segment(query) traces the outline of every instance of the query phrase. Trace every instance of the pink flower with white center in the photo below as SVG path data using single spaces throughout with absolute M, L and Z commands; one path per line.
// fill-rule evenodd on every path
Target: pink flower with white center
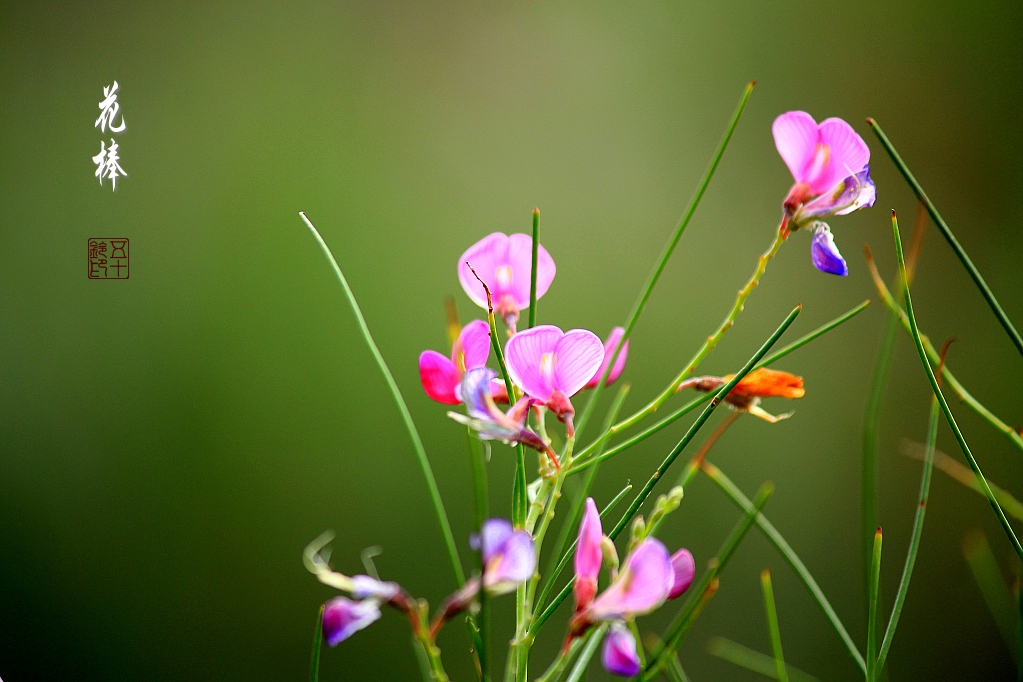
M 600 517 L 593 499 L 587 497 L 584 515 L 580 525 L 577 546 L 574 558 L 575 581 L 573 587 L 577 613 L 586 607 L 592 602 L 597 590 L 599 572 L 603 561 L 601 543 L 603 535 Z
M 490 289 L 493 299 L 494 311 L 503 318 L 510 328 L 514 328 L 519 316 L 519 311 L 529 306 L 530 300 L 532 258 L 532 239 L 529 235 L 493 233 L 470 247 L 460 258 L 458 268 L 459 279 L 467 295 L 478 305 L 484 309 L 488 309 L 487 295 L 483 287 L 473 274 L 467 263 L 471 265 Z M 537 281 L 536 294 L 537 300 L 546 293 L 556 273 L 554 261 L 543 246 L 539 244 L 537 260 Z
M 595 388 L 606 370 L 624 335 L 624 329 L 620 327 L 614 327 L 604 344 L 604 356 L 601 365 L 584 387 L 588 389 Z M 624 369 L 628 353 L 629 342 L 626 341 L 616 360 L 613 368 L 607 378 L 605 386 L 610 386 L 619 378 Z
M 539 325 L 514 335 L 508 342 L 505 349 L 507 367 L 510 378 L 528 395 L 549 407 L 566 426 L 570 437 L 574 434 L 572 418 L 575 413 L 569 398 L 582 389 L 598 369 L 604 357 L 604 347 L 597 336 L 588 330 L 578 329 L 563 332 L 560 328 L 550 325 Z
M 465 372 L 472 369 L 485 366 L 488 359 L 491 346 L 490 332 L 488 323 L 481 320 L 474 320 L 463 327 L 452 349 L 450 359 L 433 350 L 424 350 L 419 359 L 420 376 L 424 390 L 430 398 L 443 404 L 459 404 L 462 400 L 459 391 L 459 385 Z

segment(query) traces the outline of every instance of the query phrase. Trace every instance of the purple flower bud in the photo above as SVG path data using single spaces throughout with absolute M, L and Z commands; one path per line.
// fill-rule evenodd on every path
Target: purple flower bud
M 848 268 L 835 243 L 829 227 L 825 222 L 814 222 L 815 230 L 811 245 L 811 256 L 814 266 L 819 270 L 826 273 L 842 276 L 848 276 Z
M 511 523 L 503 519 L 490 519 L 484 522 L 480 535 L 471 543 L 481 551 L 483 562 L 483 585 L 491 594 L 503 594 L 514 590 L 521 583 L 531 578 L 535 569 L 536 561 L 533 539 L 525 530 L 513 530 Z
M 674 579 L 672 587 L 668 595 L 668 599 L 675 599 L 685 592 L 691 585 L 695 576 L 695 562 L 693 556 L 688 550 L 683 548 L 674 553 L 670 558 L 674 573 Z
M 337 597 L 326 603 L 322 623 L 323 634 L 329 646 L 333 647 L 380 618 L 381 614 L 378 603 L 372 599 L 361 601 L 354 601 L 344 597 Z
M 363 599 L 370 598 L 378 600 L 382 602 L 387 602 L 397 595 L 400 590 L 400 586 L 396 583 L 392 582 L 386 582 L 364 575 L 356 575 L 351 578 L 352 585 L 351 594 L 355 599 Z
M 632 677 L 640 673 L 640 665 L 635 638 L 627 626 L 619 622 L 613 622 L 604 642 L 602 657 L 602 662 L 605 668 L 613 674 L 625 677 Z

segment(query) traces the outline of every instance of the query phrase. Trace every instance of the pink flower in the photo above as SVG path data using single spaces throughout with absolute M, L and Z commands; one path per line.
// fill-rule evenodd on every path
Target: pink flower
M 532 238 L 524 234 L 507 235 L 494 232 L 470 247 L 460 258 L 458 268 L 460 282 L 470 299 L 485 310 L 488 306 L 486 292 L 466 263 L 471 265 L 491 290 L 495 313 L 501 316 L 513 328 L 518 318 L 519 311 L 529 306 L 530 299 L 532 256 Z M 538 299 L 547 291 L 556 273 L 556 268 L 553 260 L 541 244 L 538 246 L 536 295 Z
M 637 649 L 637 644 L 632 633 L 626 625 L 620 622 L 616 622 L 611 625 L 610 630 L 605 638 L 602 656 L 602 662 L 605 668 L 613 674 L 625 677 L 632 677 L 638 675 L 641 669 Z
M 583 388 L 599 367 L 604 357 L 604 348 L 598 337 L 590 331 L 578 329 L 563 332 L 560 328 L 550 325 L 540 325 L 514 335 L 507 343 L 505 353 L 509 376 L 524 392 L 538 401 L 545 404 L 566 424 L 570 437 L 574 432 L 571 421 L 574 411 L 569 398 Z
M 668 597 L 674 583 L 675 571 L 666 547 L 658 540 L 648 536 L 628 555 L 624 567 L 617 577 L 590 605 L 583 614 L 591 622 L 625 619 L 650 612 L 660 606 Z
M 481 320 L 474 320 L 463 327 L 453 347 L 450 359 L 433 350 L 427 350 L 422 353 L 419 360 L 420 376 L 424 390 L 431 399 L 444 404 L 457 404 L 461 402 L 458 388 L 464 373 L 468 370 L 485 366 L 488 359 L 491 346 L 490 332 L 488 323 Z
M 337 597 L 326 603 L 323 614 L 322 629 L 324 637 L 328 645 L 332 647 L 379 619 L 381 615 L 378 601 L 371 599 L 360 601 L 354 601 L 344 597 Z
M 674 572 L 673 584 L 668 595 L 669 600 L 675 599 L 688 590 L 694 580 L 695 574 L 695 561 L 692 555 L 688 550 L 683 548 L 678 550 L 670 559 Z
M 529 580 L 533 575 L 536 563 L 533 538 L 524 530 L 515 530 L 510 522 L 504 519 L 492 518 L 484 522 L 480 535 L 472 540 L 472 544 L 481 551 L 483 563 L 483 585 L 490 594 L 502 594 L 515 590 L 519 584 Z
M 599 573 L 602 563 L 602 554 L 601 543 L 603 535 L 600 517 L 593 499 L 587 497 L 584 515 L 580 525 L 577 546 L 574 558 L 575 581 L 573 587 L 577 612 L 582 610 L 592 602 L 597 590 Z
M 829 118 L 818 125 L 808 113 L 799 111 L 792 111 L 779 116 L 774 122 L 772 129 L 777 149 L 798 184 L 806 186 L 807 198 L 828 192 L 849 176 L 854 176 L 866 167 L 870 156 L 869 148 L 848 123 L 838 118 Z
M 620 327 L 614 327 L 604 344 L 604 356 L 601 365 L 584 387 L 588 389 L 596 387 L 607 368 L 624 335 L 624 329 Z M 629 342 L 626 341 L 606 381 L 605 386 L 613 384 L 619 377 L 624 369 L 627 359 Z

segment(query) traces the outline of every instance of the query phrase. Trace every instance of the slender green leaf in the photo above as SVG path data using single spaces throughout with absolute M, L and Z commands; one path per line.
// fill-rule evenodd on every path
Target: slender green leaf
M 707 648 L 708 653 L 738 666 L 772 679 L 778 679 L 773 657 L 764 654 L 722 637 L 713 637 L 708 641 Z M 789 665 L 785 665 L 790 682 L 819 682 L 816 678 Z
M 776 678 L 780 682 L 789 682 L 783 653 L 771 578 L 769 569 L 764 569 L 761 574 L 761 582 L 765 606 L 765 611 L 772 648 Z
M 310 666 L 310 682 L 318 682 L 319 678 L 319 665 L 322 642 L 322 623 L 325 606 L 321 605 L 319 609 L 314 632 L 314 638 L 311 651 Z
M 963 552 L 975 581 L 1004 641 L 1010 652 L 1016 651 L 1016 624 L 1015 601 L 987 540 L 983 532 L 978 529 L 967 534 L 963 541 Z
M 882 549 L 882 531 L 880 527 L 876 530 L 874 539 L 869 587 L 869 599 L 867 645 L 867 652 L 866 656 L 867 664 L 867 682 L 874 682 L 877 678 L 878 663 L 877 658 L 877 634 L 878 628 L 877 621 L 879 594 L 880 569 Z
M 532 218 L 532 244 L 531 267 L 530 304 L 528 322 L 528 328 L 535 326 L 536 320 L 537 292 L 537 267 L 539 243 L 539 218 L 540 212 L 538 208 L 533 210 Z

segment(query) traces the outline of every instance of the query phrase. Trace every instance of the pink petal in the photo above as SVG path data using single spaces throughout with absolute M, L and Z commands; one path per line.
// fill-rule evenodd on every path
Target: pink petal
M 668 599 L 675 599 L 686 591 L 691 585 L 695 576 L 695 562 L 693 556 L 688 550 L 683 548 L 679 550 L 674 554 L 670 558 L 674 573 L 674 579 L 672 587 L 668 595 Z
M 428 350 L 420 354 L 419 365 L 421 381 L 425 392 L 432 399 L 443 404 L 455 405 L 461 402 L 455 393 L 462 375 L 451 361 L 436 351 Z
M 466 293 L 476 304 L 485 309 L 487 308 L 487 297 L 484 289 L 466 264 L 467 260 L 491 290 L 495 306 L 500 299 L 496 274 L 497 268 L 506 263 L 508 246 L 508 237 L 501 233 L 493 233 L 482 239 L 463 253 L 458 263 L 458 271 L 459 279 Z
M 587 383 L 585 388 L 593 388 L 597 386 L 617 348 L 624 334 L 624 329 L 620 327 L 614 327 L 604 345 L 604 357 L 598 369 Z M 613 367 L 604 386 L 612 385 L 620 376 L 626 364 L 629 342 L 627 340 Z
M 600 366 L 604 357 L 604 348 L 599 338 L 590 331 L 582 329 L 574 329 L 566 332 L 563 338 L 558 341 L 555 351 L 556 355 L 555 370 L 555 388 L 564 392 L 566 396 L 570 397 L 582 389 Z
M 829 118 L 821 123 L 819 127 L 820 142 L 828 147 L 829 151 L 828 161 L 821 174 L 812 180 L 807 180 L 810 184 L 811 193 L 815 195 L 826 192 L 846 178 L 862 171 L 869 161 L 870 151 L 866 144 L 847 122 L 838 118 Z
M 574 568 L 576 579 L 588 579 L 597 580 L 602 563 L 602 552 L 601 548 L 602 530 L 599 514 L 592 498 L 586 498 L 585 511 L 579 530 L 578 541 L 574 559 Z
M 508 292 L 512 295 L 518 308 L 523 310 L 529 306 L 530 299 L 532 256 L 532 236 L 524 234 L 513 234 L 509 237 L 507 249 L 507 264 L 511 267 L 512 284 Z M 538 249 L 537 264 L 537 299 L 541 298 L 548 289 L 556 273 L 556 268 L 553 260 L 541 244 Z
M 786 164 L 796 182 L 809 182 L 805 175 L 813 160 L 819 138 L 818 127 L 811 115 L 801 111 L 790 111 L 776 118 L 772 126 L 772 130 L 777 150 Z
M 667 550 L 661 542 L 654 538 L 646 538 L 627 558 L 625 566 L 616 579 L 589 607 L 590 618 L 595 621 L 623 618 L 648 612 L 658 607 L 667 597 L 674 581 L 674 571 Z
M 551 325 L 539 325 L 516 334 L 510 339 L 505 347 L 505 355 L 508 372 L 514 384 L 518 385 L 527 394 L 543 402 L 550 400 L 554 387 L 554 373 L 541 373 L 541 358 L 546 353 L 554 353 L 558 343 L 564 336 L 563 330 Z
M 454 356 L 459 348 L 463 354 L 461 369 L 467 370 L 485 366 L 489 357 L 491 342 L 489 324 L 482 320 L 474 320 L 464 326 L 459 335 L 453 354 L 452 361 L 459 366 L 458 359 Z

